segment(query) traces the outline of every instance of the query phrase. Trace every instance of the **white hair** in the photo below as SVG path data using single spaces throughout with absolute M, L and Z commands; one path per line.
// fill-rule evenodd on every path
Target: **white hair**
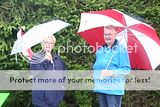
M 49 39 L 53 41 L 54 45 L 56 43 L 56 39 L 54 35 L 52 35 L 48 36 Z

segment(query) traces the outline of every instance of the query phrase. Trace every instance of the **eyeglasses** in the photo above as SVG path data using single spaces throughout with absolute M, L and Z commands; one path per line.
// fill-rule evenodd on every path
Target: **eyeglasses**
M 111 36 L 115 34 L 108 33 L 110 34 L 106 34 L 105 32 L 104 36 Z
M 53 44 L 51 45 L 55 44 L 53 42 L 43 41 L 43 44 Z

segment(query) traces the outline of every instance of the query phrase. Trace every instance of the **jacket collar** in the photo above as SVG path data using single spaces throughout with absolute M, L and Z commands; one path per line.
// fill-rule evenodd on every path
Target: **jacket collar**
M 111 49 L 112 47 L 117 45 L 118 41 L 116 38 L 112 46 L 111 45 Z M 103 47 L 107 47 L 109 46 L 105 43 L 105 44 L 101 46 Z
M 53 61 L 55 58 L 55 60 L 59 58 L 57 54 L 53 53 L 55 54 L 52 54 Z

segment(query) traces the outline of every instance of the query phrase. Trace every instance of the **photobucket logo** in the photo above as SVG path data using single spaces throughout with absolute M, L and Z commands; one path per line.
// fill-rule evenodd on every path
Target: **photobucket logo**
M 127 48 L 128 49 L 128 53 L 137 53 L 138 51 L 137 52 L 138 46 L 136 42 L 133 46 L 128 45 Z
M 71 45 L 67 42 L 68 43 L 64 46 L 58 46 L 58 54 L 65 53 L 78 53 L 76 54 L 82 53 L 86 53 L 95 54 L 95 53 L 98 49 L 102 47 L 100 44 L 99 45 L 97 41 L 95 48 L 94 46 L 89 46 L 85 43 L 82 44 L 84 45 L 79 45 L 75 46 Z M 119 52 L 123 52 L 123 53 L 127 51 L 127 49 L 129 54 L 132 53 L 137 53 L 138 47 L 137 43 L 133 44 L 135 45 L 129 45 L 125 46 L 121 44 L 122 45 L 116 45 L 109 49 L 107 48 L 103 48 L 106 50 L 100 50 L 97 52 L 105 52 L 106 54 L 111 52 L 111 51 L 116 53 Z M 24 60 L 28 62 L 29 63 L 33 64 L 37 64 L 42 62 L 47 59 L 45 59 L 46 52 L 45 52 L 42 50 L 39 51 L 34 53 L 33 52 L 32 58 L 30 58 L 26 55 L 22 54 L 22 53 L 20 54 L 23 59 Z
M 95 53 L 98 49 L 102 47 L 100 44 L 99 45 L 97 41 L 95 48 L 94 46 L 89 46 L 85 44 L 87 43 L 83 43 L 83 45 L 79 45 L 75 46 L 71 45 L 67 42 L 66 46 L 58 46 L 58 51 L 59 55 L 61 53 L 91 53 L 89 54 Z M 138 46 L 136 42 L 134 45 L 130 45 L 124 46 L 125 45 L 120 45 L 116 46 L 118 45 L 112 47 L 111 50 L 107 49 L 104 50 L 108 53 L 111 51 L 116 51 L 114 52 L 118 51 L 122 52 L 126 52 L 127 49 L 128 51 L 128 53 L 137 53 L 137 50 Z M 103 51 L 98 51 L 101 52 Z
M 91 46 L 86 45 L 86 43 L 83 43 L 83 45 L 79 45 L 75 46 L 71 45 L 67 42 L 66 46 L 58 46 L 58 51 L 59 55 L 61 53 L 91 53 L 89 54 L 93 53 L 101 47 L 103 47 L 99 45 L 97 41 L 96 46 L 97 47 Z

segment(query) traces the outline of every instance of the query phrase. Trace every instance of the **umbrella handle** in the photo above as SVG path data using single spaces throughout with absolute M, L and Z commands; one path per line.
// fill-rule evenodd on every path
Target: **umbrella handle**
M 112 60 L 114 55 L 115 55 L 115 52 L 114 52 L 109 61 L 106 67 L 107 70 Z M 102 80 L 103 79 L 103 75 L 101 75 L 100 79 Z
M 114 52 L 109 61 L 106 67 L 107 70 L 112 60 L 114 55 L 115 55 L 115 52 Z

